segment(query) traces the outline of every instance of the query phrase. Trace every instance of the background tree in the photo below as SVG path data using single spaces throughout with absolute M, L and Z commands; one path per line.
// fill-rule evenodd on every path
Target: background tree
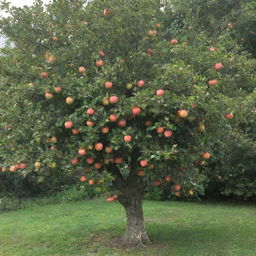
M 112 188 L 115 195 L 109 197 L 108 201 L 118 200 L 125 208 L 127 215 L 127 229 L 122 239 L 123 244 L 135 246 L 150 243 L 144 225 L 142 203 L 145 186 L 157 186 L 171 182 L 173 194 L 178 197 L 185 193 L 192 195 L 196 191 L 202 191 L 205 174 L 203 167 L 217 160 L 213 153 L 216 143 L 220 140 L 236 117 L 234 110 L 234 100 L 251 93 L 255 84 L 254 62 L 243 55 L 228 33 L 212 39 L 205 33 L 179 25 L 173 4 L 167 5 L 162 10 L 160 1 L 99 1 L 95 0 L 86 4 L 82 1 L 58 0 L 44 8 L 41 1 L 36 1 L 32 7 L 7 9 L 12 16 L 1 21 L 1 28 L 14 45 L 2 50 L 1 67 L 1 74 L 5 79 L 2 85 L 1 120 L 1 155 L 3 172 L 9 171 L 17 176 L 30 176 L 39 183 L 46 179 L 50 180 L 54 173 L 58 173 L 56 177 L 67 174 L 98 188 L 106 186 Z

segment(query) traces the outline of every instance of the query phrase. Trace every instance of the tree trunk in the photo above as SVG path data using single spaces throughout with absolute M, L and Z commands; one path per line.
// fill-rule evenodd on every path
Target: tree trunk
M 126 211 L 127 219 L 127 227 L 126 231 L 121 240 L 122 245 L 129 247 L 133 247 L 144 246 L 150 243 L 146 230 L 145 230 L 143 213 L 142 204 L 142 199 L 140 195 L 138 194 L 134 194 L 129 191 L 128 195 L 124 196 L 122 196 L 119 200 L 120 202 L 124 207 Z

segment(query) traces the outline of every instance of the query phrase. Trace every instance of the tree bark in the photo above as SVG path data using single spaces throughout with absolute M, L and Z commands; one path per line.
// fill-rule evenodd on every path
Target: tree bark
M 129 247 L 137 247 L 144 246 L 150 243 L 150 241 L 145 228 L 144 223 L 144 219 L 142 205 L 142 198 L 138 191 L 134 192 L 129 190 L 127 194 L 124 194 L 120 196 L 119 200 L 120 202 L 124 207 L 126 211 L 127 221 L 127 227 L 126 231 L 121 240 L 121 244 L 124 246 Z

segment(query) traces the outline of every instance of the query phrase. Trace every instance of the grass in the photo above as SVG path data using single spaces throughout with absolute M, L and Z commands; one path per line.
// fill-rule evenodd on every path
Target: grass
M 225 203 L 175 202 L 161 202 L 145 201 L 144 206 L 146 224 L 153 244 L 145 249 L 127 249 L 115 248 L 112 242 L 114 237 L 121 236 L 125 229 L 125 215 L 121 206 L 117 203 L 108 203 L 97 198 L 97 200 L 38 206 L 0 214 L 0 256 L 82 256 L 87 255 L 100 256 L 109 256 L 142 255 L 149 256 L 153 255 L 184 256 L 256 256 L 256 207 L 252 205 Z

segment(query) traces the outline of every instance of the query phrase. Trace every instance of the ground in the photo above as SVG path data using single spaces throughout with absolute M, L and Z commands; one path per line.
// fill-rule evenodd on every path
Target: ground
M 0 256 L 82 256 L 86 255 L 101 256 L 150 255 L 169 256 L 256 256 L 256 209 L 255 205 L 225 203 L 195 202 L 162 202 L 148 201 L 144 202 L 145 219 L 149 234 L 153 242 L 152 246 L 142 249 L 129 249 L 119 248 L 115 242 L 115 238 L 122 235 L 125 229 L 125 215 L 121 206 L 117 203 L 109 203 L 97 198 L 97 200 L 38 206 L 0 214 Z

